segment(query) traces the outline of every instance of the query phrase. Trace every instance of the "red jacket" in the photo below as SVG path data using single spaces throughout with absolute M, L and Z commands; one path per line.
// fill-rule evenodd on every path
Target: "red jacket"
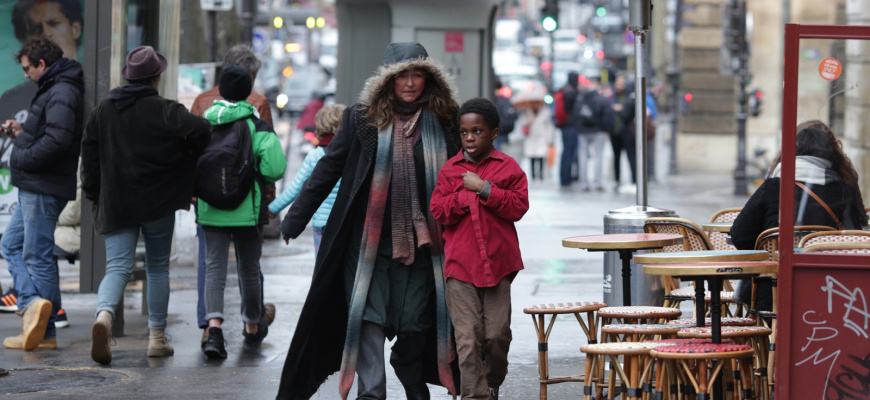
M 432 196 L 431 209 L 433 216 L 446 227 L 443 236 L 445 240 L 445 276 L 473 284 L 477 287 L 493 287 L 509 274 L 523 269 L 517 233 L 514 225 L 529 209 L 527 177 L 516 161 L 494 148 L 490 155 L 478 164 L 466 159 L 463 151 L 449 160 L 440 171 L 435 189 Z M 461 174 L 467 171 L 473 172 L 491 184 L 489 197 L 486 201 L 476 193 L 464 188 Z

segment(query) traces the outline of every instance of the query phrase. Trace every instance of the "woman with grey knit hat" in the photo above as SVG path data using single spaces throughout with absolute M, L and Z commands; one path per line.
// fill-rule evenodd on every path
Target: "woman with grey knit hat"
M 278 398 L 309 399 L 329 375 L 340 370 L 339 389 L 345 400 L 357 374 L 359 399 L 386 399 L 386 383 L 384 349 L 385 340 L 396 338 L 390 361 L 409 399 L 429 399 L 428 383 L 442 385 L 455 394 L 458 387 L 458 371 L 454 362 L 451 327 L 444 296 L 442 227 L 432 217 L 429 204 L 439 170 L 448 158 L 462 149 L 457 129 L 457 93 L 451 78 L 418 42 L 392 43 L 386 49 L 383 65 L 366 82 L 358 103 L 346 110 L 340 128 L 280 226 L 285 240 L 299 236 L 318 207 L 341 177 L 337 199 L 325 227 L 311 286 L 285 362 Z

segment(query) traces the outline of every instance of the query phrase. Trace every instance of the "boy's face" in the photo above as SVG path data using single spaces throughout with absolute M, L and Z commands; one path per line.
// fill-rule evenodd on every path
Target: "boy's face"
M 492 129 L 484 120 L 482 115 L 474 113 L 465 113 L 460 118 L 460 135 L 464 149 L 477 164 L 490 154 L 493 147 L 493 142 L 498 136 L 498 128 Z

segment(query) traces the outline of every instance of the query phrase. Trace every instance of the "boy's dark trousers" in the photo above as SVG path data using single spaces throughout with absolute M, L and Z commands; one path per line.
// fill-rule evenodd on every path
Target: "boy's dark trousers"
M 472 284 L 453 279 L 447 279 L 446 290 L 446 300 L 453 324 L 461 378 L 461 399 L 490 399 L 489 387 L 498 388 L 504 381 L 507 371 L 508 361 L 507 357 L 512 336 L 510 328 L 511 304 L 510 287 L 512 278 L 509 276 L 502 279 L 495 287 L 479 288 Z

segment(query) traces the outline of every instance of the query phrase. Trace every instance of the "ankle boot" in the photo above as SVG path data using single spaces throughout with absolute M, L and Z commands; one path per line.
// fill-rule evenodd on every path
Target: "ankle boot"
M 92 339 L 91 356 L 94 361 L 101 364 L 109 364 L 112 358 L 111 353 L 110 346 L 113 316 L 110 312 L 103 310 L 98 315 L 96 320 L 92 326 Z
M 149 342 L 147 353 L 147 357 L 162 357 L 171 356 L 174 354 L 174 350 L 172 346 L 168 344 L 168 342 L 165 337 L 165 330 L 150 329 Z
M 430 396 L 429 389 L 425 383 L 423 383 L 410 386 L 404 386 L 407 400 L 429 400 Z

